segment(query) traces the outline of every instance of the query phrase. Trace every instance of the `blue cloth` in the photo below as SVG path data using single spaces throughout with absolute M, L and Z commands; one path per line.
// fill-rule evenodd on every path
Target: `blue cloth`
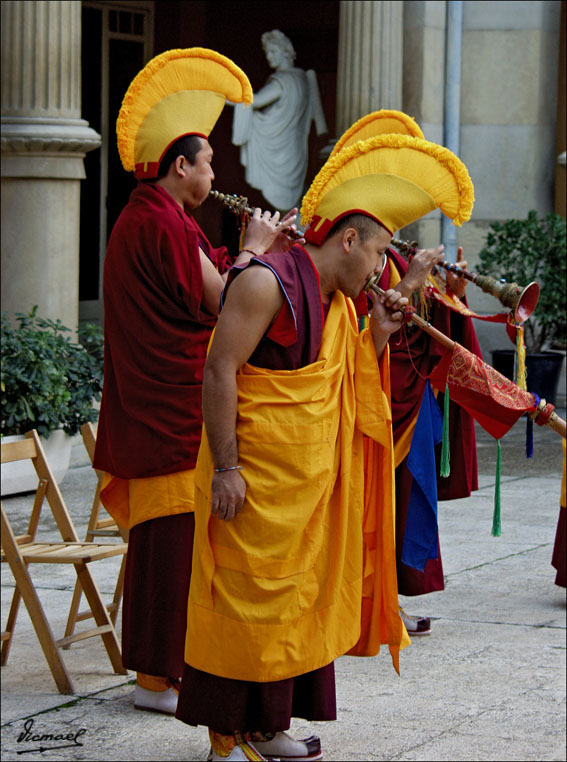
M 405 564 L 420 571 L 424 570 L 427 560 L 438 558 L 437 483 L 435 452 L 435 445 L 442 441 L 443 429 L 443 416 L 428 380 L 422 400 L 408 458 L 408 467 L 413 477 L 407 516 L 401 560 Z

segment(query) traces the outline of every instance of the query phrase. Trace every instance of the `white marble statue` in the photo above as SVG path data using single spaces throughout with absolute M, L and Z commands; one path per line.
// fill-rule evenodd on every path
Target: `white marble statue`
M 232 143 L 240 147 L 240 157 L 248 184 L 261 191 L 263 196 L 277 210 L 287 210 L 298 205 L 303 193 L 308 161 L 308 140 L 311 124 L 314 120 L 318 136 L 328 131 L 323 111 L 315 72 L 294 67 L 295 52 L 291 42 L 279 29 L 262 34 L 262 44 L 269 65 L 275 70 L 265 85 L 255 94 L 252 106 L 247 108 L 239 104 L 235 106 Z

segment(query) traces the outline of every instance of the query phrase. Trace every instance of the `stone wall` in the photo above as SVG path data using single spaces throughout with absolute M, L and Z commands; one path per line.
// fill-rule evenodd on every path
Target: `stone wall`
M 463 246 L 470 270 L 474 270 L 490 224 L 494 220 L 525 217 L 531 208 L 543 215 L 554 209 L 554 185 L 557 168 L 556 135 L 559 36 L 561 3 L 557 2 L 503 2 L 475 0 L 463 2 L 462 56 L 460 108 L 460 156 L 467 166 L 475 186 L 475 205 L 471 220 L 457 232 L 458 244 Z M 404 3 L 404 49 L 403 108 L 420 123 L 427 139 L 443 144 L 446 26 L 446 1 Z M 404 232 L 424 245 L 436 245 L 440 239 L 440 213 L 433 213 Z M 489 361 L 491 349 L 512 347 L 501 326 L 477 322 L 477 331 L 483 352 Z M 500 304 L 472 285 L 468 290 L 470 306 L 482 315 L 500 311 Z M 564 376 L 560 388 L 565 389 Z

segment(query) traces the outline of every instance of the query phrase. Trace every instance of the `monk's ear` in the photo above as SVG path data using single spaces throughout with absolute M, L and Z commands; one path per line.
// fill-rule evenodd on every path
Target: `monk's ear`
M 181 178 L 185 176 L 185 173 L 187 166 L 189 163 L 184 155 L 180 154 L 171 165 L 173 169 L 176 176 Z
M 343 248 L 347 254 L 349 253 L 352 246 L 357 242 L 358 238 L 358 231 L 353 227 L 347 227 L 343 232 L 342 242 Z

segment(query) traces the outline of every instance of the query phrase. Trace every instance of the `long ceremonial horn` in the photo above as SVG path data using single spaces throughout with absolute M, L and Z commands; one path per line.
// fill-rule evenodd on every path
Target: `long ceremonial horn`
M 220 201 L 231 211 L 236 215 L 240 216 L 244 214 L 253 214 L 254 209 L 248 205 L 248 198 L 244 196 L 231 195 L 225 194 L 211 188 L 209 196 Z M 282 232 L 290 238 L 294 240 L 303 238 L 303 234 L 297 230 L 286 228 Z
M 432 326 L 426 321 L 417 315 L 410 306 L 402 309 L 406 320 L 410 320 L 434 338 L 440 344 L 450 350 L 454 350 L 455 342 L 443 333 Z M 382 266 L 380 271 L 374 273 L 367 282 L 363 290 L 367 292 L 371 290 L 380 295 L 384 295 L 384 290 L 377 285 L 381 277 L 387 258 L 384 253 Z
M 455 264 L 440 262 L 436 265 L 470 281 L 487 293 L 491 294 L 512 311 L 516 323 L 523 323 L 530 317 L 538 303 L 540 289 L 538 284 L 534 281 L 523 287 L 514 282 L 510 283 L 459 268 Z M 248 204 L 247 196 L 228 195 L 213 189 L 208 193 L 211 197 L 220 201 L 236 215 L 252 214 L 254 210 Z M 404 254 L 412 255 L 419 248 L 416 241 L 410 242 L 399 239 L 393 238 L 391 244 Z M 289 228 L 283 231 L 291 239 L 296 240 L 303 237 L 301 232 Z
M 479 287 L 485 292 L 493 295 L 506 307 L 512 311 L 516 323 L 523 323 L 530 317 L 538 303 L 540 289 L 538 283 L 534 281 L 523 287 L 515 282 L 509 283 L 503 280 L 498 280 L 490 276 L 485 276 L 459 268 L 454 264 L 441 261 L 435 265 L 464 278 Z M 401 252 L 411 257 L 417 250 L 419 244 L 415 241 L 409 242 L 394 238 L 390 243 Z

